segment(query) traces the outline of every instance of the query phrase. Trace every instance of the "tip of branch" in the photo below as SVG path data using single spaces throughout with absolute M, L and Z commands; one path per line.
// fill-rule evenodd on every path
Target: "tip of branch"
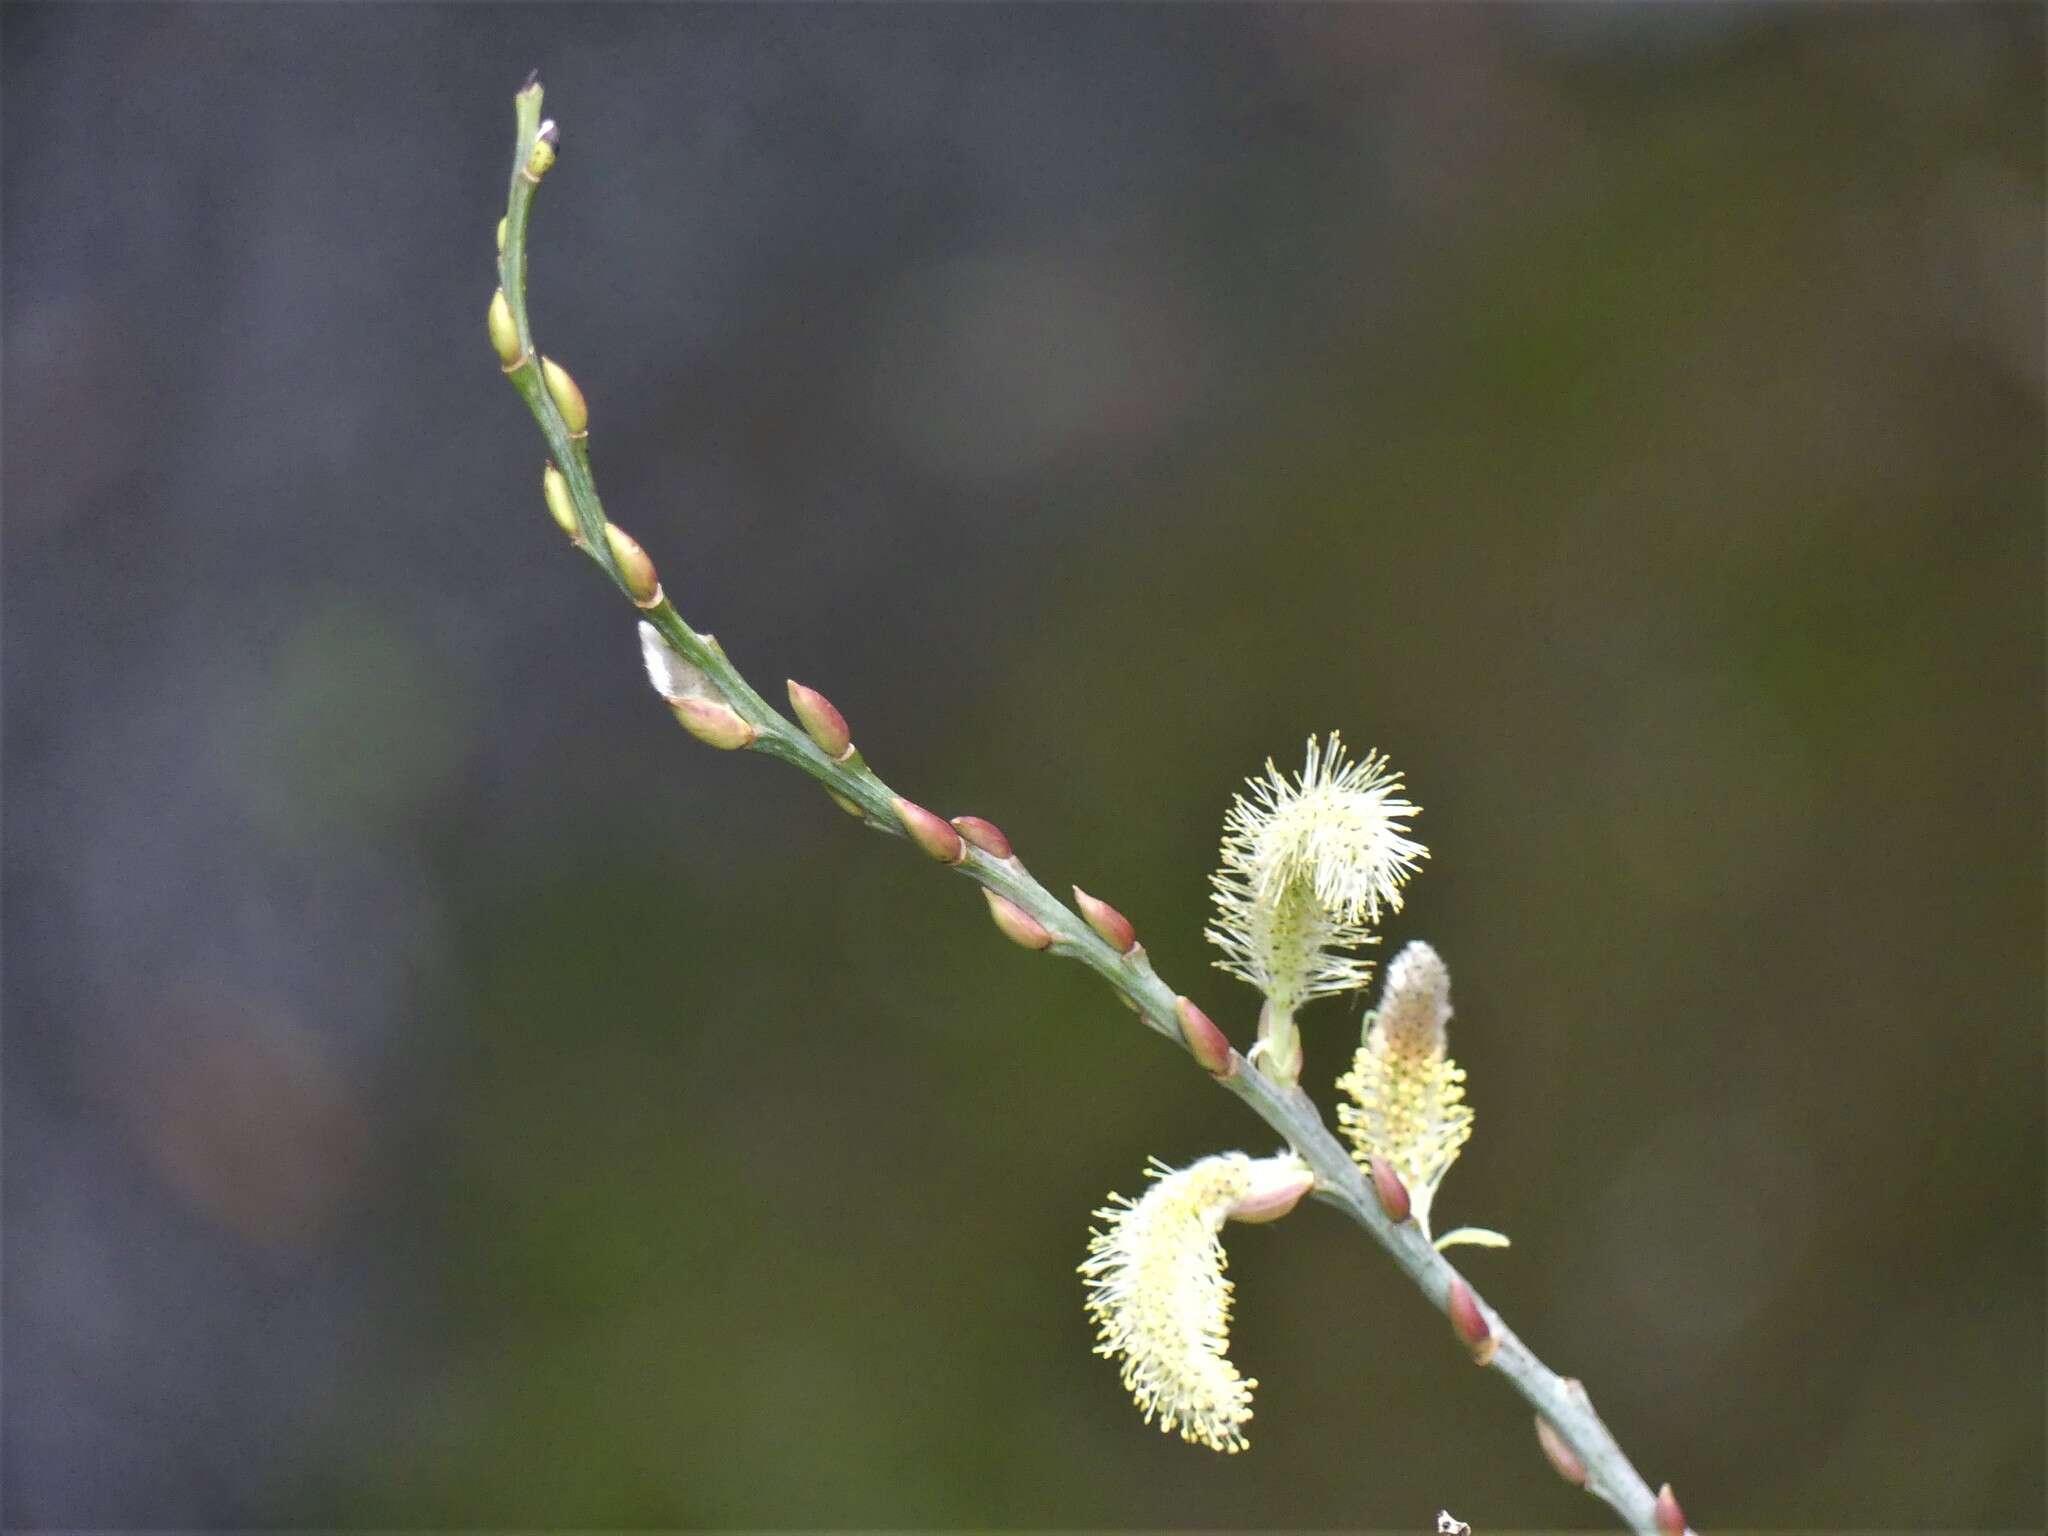
M 540 73 L 537 67 L 529 72 L 520 89 L 522 93 L 536 88 L 540 82 Z

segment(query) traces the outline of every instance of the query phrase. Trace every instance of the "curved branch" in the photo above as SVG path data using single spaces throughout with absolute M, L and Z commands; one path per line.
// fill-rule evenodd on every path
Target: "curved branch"
M 1117 948 L 1034 878 L 1001 837 L 961 838 L 932 814 L 901 800 L 850 745 L 832 754 L 758 694 L 711 635 L 696 632 L 666 599 L 648 566 L 638 584 L 616 554 L 589 467 L 586 437 L 575 430 L 548 385 L 532 337 L 525 300 L 527 226 L 534 194 L 553 154 L 536 157 L 536 144 L 553 129 L 540 121 L 542 90 L 536 78 L 517 94 L 515 155 L 497 265 L 516 331 L 517 353 L 504 370 L 532 412 L 569 489 L 576 543 L 624 591 L 673 649 L 702 673 L 725 706 L 751 729 L 713 744 L 745 747 L 787 763 L 814 779 L 840 804 L 877 830 L 904 837 L 1020 911 L 1030 925 L 997 923 L 1016 941 L 1083 963 L 1103 978 L 1152 1029 L 1218 1067 L 1210 1074 L 1290 1145 L 1317 1177 L 1316 1195 L 1340 1209 L 1382 1246 L 1472 1350 L 1474 1358 L 1509 1381 L 1570 1453 L 1552 1462 L 1606 1503 L 1639 1536 L 1678 1536 L 1687 1529 L 1668 1488 L 1652 1492 L 1594 1410 L 1583 1386 L 1550 1370 L 1470 1287 L 1412 1220 L 1393 1221 L 1383 1210 L 1369 1183 L 1303 1090 L 1269 1080 L 1234 1049 L 1218 1053 L 1209 1021 L 1157 977 L 1140 944 Z

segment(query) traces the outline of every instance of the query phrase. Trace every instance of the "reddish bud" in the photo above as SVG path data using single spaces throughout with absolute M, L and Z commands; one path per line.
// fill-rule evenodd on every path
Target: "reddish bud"
M 751 745 L 758 737 L 757 729 L 724 704 L 693 697 L 670 699 L 670 707 L 679 723 L 695 737 L 706 744 L 722 750 L 734 750 Z
M 1684 1536 L 1687 1529 L 1686 1519 L 1670 1485 L 1666 1483 L 1660 1488 L 1653 1510 L 1653 1514 L 1660 1536 Z
M 1134 927 L 1124 915 L 1112 906 L 1074 886 L 1073 893 L 1079 910 L 1091 929 L 1120 954 L 1127 954 L 1137 943 Z
M 891 802 L 906 833 L 915 844 L 930 857 L 943 863 L 958 864 L 965 858 L 964 846 L 959 835 L 942 817 L 898 795 Z
M 1289 1214 L 1314 1187 L 1316 1179 L 1306 1166 L 1293 1162 L 1281 1172 L 1263 1175 L 1256 1180 L 1251 1190 L 1231 1206 L 1227 1213 L 1228 1219 L 1247 1224 L 1269 1223 Z M 1262 1169 L 1270 1165 L 1256 1164 Z
M 1175 998 L 1176 1017 L 1185 1043 L 1197 1063 L 1213 1075 L 1227 1078 L 1235 1068 L 1236 1060 L 1226 1036 L 1207 1014 L 1184 995 Z
M 1453 1278 L 1447 1300 L 1447 1312 L 1455 1333 L 1471 1352 L 1476 1363 L 1483 1366 L 1489 1364 L 1497 1351 L 1498 1343 L 1470 1288 L 1462 1278 Z
M 1398 1224 L 1408 1220 L 1411 1213 L 1411 1202 L 1408 1190 L 1395 1169 L 1386 1159 L 1376 1156 L 1370 1159 L 1370 1177 L 1375 1194 L 1384 1213 L 1389 1220 Z
M 850 730 L 841 712 L 822 693 L 789 679 L 786 685 L 792 707 L 800 723 L 813 742 L 829 756 L 837 759 L 843 756 L 851 746 Z
M 1033 950 L 1044 950 L 1052 944 L 1052 937 L 1047 929 L 1022 908 L 991 890 L 984 888 L 983 894 L 988 904 L 992 920 L 1005 937 L 1022 947 Z
M 1012 855 L 1012 846 L 1006 835 L 993 823 L 981 817 L 968 815 L 952 818 L 952 825 L 969 844 L 997 859 L 1009 859 Z
M 1549 1420 L 1538 1414 L 1535 1419 L 1535 1431 L 1540 1446 L 1547 1460 L 1562 1479 L 1573 1486 L 1584 1487 L 1587 1481 L 1587 1473 L 1584 1465 Z

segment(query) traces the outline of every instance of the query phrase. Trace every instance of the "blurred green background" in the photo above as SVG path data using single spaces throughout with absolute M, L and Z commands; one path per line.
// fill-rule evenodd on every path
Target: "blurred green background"
M 1004 946 L 967 888 L 853 824 L 785 769 L 696 747 L 645 691 L 627 611 L 561 543 L 537 497 L 541 447 L 482 334 L 518 81 L 538 64 L 565 144 L 535 215 L 534 324 L 591 396 L 599 483 L 680 604 L 766 688 L 791 673 L 830 692 L 881 773 L 933 807 L 994 817 L 1049 885 L 1078 881 L 1132 916 L 1162 973 L 1245 1039 L 1256 999 L 1213 970 L 1199 937 L 1222 812 L 1240 778 L 1334 726 L 1405 770 L 1433 856 L 1387 940 L 1428 937 L 1450 960 L 1477 1130 L 1437 1209 L 1515 1237 L 1465 1266 L 1546 1361 L 1581 1378 L 1647 1476 L 1672 1479 L 1701 1528 L 2038 1528 L 2043 1518 L 2043 39 L 2040 7 L 8 7 L 5 16 L 5 1523 L 9 1526 L 1426 1527 L 1444 1505 L 1481 1531 L 1605 1524 L 1538 1456 L 1520 1400 L 1480 1373 L 1365 1239 L 1326 1208 L 1232 1237 L 1237 1363 L 1261 1380 L 1249 1454 L 1221 1459 L 1145 1428 L 1090 1345 L 1076 1277 L 1092 1207 L 1142 1169 L 1267 1137 L 1082 972 Z M 1326 1002 L 1303 1019 L 1319 1092 L 1355 1042 L 1356 1006 Z

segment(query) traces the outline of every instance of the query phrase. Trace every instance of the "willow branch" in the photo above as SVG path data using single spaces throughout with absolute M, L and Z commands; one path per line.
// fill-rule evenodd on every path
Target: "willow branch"
M 1075 891 L 1085 917 L 1057 898 L 1029 872 L 994 826 L 970 817 L 949 823 L 900 796 L 867 765 L 829 701 L 792 683 L 789 693 L 804 723 L 789 720 L 754 689 L 711 634 L 697 632 L 669 602 L 644 551 L 606 518 L 590 471 L 584 402 L 569 375 L 543 360 L 534 343 L 526 306 L 527 232 L 535 191 L 554 158 L 555 129 L 541 120 L 542 90 L 536 78 L 515 96 L 516 146 L 498 259 L 501 297 L 494 297 L 491 330 L 504 370 L 539 425 L 560 482 L 547 485 L 549 504 L 575 544 L 624 592 L 678 656 L 700 672 L 706 686 L 696 697 L 670 701 L 685 725 L 711 745 L 755 751 L 789 764 L 818 782 L 840 806 L 880 832 L 909 839 L 919 850 L 985 889 L 999 930 L 1020 944 L 1079 962 L 1099 974 L 1149 1028 L 1179 1046 L 1292 1147 L 1316 1177 L 1315 1196 L 1339 1208 L 1378 1243 L 1451 1325 L 1476 1362 L 1505 1379 L 1537 1413 L 1539 1438 L 1559 1472 L 1607 1503 L 1629 1529 L 1644 1536 L 1678 1536 L 1687 1529 L 1668 1488 L 1652 1492 L 1597 1414 L 1581 1384 L 1548 1369 L 1433 1245 L 1414 1220 L 1394 1219 L 1301 1088 L 1279 1084 L 1249 1065 L 1199 1009 L 1161 980 L 1120 914 Z

